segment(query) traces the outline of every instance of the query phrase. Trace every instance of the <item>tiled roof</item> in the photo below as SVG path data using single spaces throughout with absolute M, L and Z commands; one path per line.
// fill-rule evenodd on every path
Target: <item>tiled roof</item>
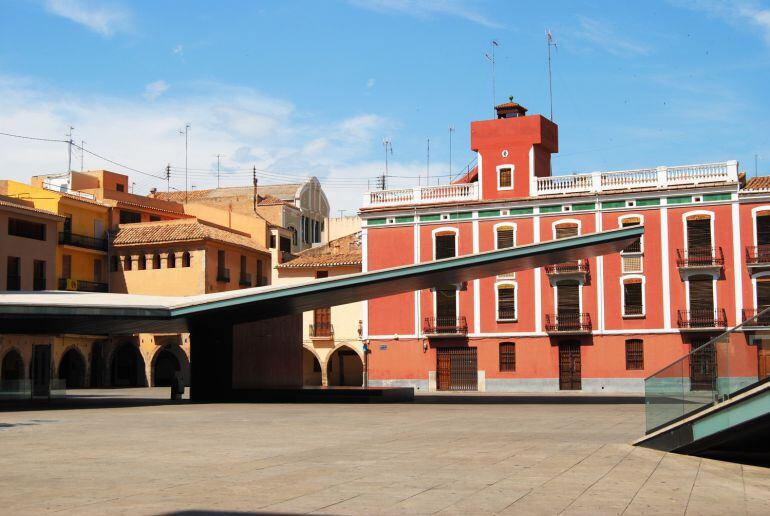
M 126 224 L 120 224 L 112 243 L 116 247 L 150 244 L 192 242 L 208 240 L 226 243 L 264 252 L 268 252 L 245 234 L 201 222 L 195 219 L 190 220 L 180 219 L 181 220 Z
M 759 177 L 750 178 L 742 190 L 765 191 L 770 190 L 770 176 L 763 176 Z
M 170 192 L 156 192 L 155 198 L 171 201 L 180 202 L 185 202 L 186 197 L 189 203 L 202 200 L 236 198 L 252 199 L 253 195 L 253 186 L 243 186 L 241 187 L 228 187 L 212 189 L 189 191 L 186 195 L 184 191 Z M 257 191 L 260 198 L 264 197 L 267 198 L 273 197 L 284 201 L 293 201 L 297 190 L 303 185 L 298 183 L 296 184 L 258 185 Z
M 46 210 L 39 209 L 24 203 L 24 201 L 11 197 L 0 195 L 0 206 L 22 210 L 35 214 L 47 217 L 52 217 L 63 220 L 64 217 L 53 212 Z
M 309 249 L 302 252 L 293 260 L 279 264 L 277 268 L 297 268 L 328 267 L 358 265 L 362 265 L 361 237 L 361 233 L 357 232 L 331 241 L 325 245 Z

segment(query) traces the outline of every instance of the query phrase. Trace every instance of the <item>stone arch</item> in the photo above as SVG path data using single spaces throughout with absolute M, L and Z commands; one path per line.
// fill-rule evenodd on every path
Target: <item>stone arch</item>
M 360 354 L 350 346 L 343 344 L 336 348 L 329 356 L 327 363 L 327 377 L 329 386 L 363 386 L 363 360 Z
M 303 346 L 303 385 L 308 386 L 319 386 L 323 385 L 322 362 L 313 349 Z
M 111 368 L 111 385 L 117 387 L 146 387 L 145 368 L 144 360 L 137 346 L 130 342 L 123 342 L 116 347 L 111 356 L 110 366 Z
M 0 380 L 5 381 L 16 381 L 25 379 L 25 371 L 24 362 L 21 353 L 15 348 L 10 348 L 5 354 L 0 362 Z
M 58 371 L 58 378 L 66 380 L 66 388 L 81 388 L 86 386 L 86 377 L 87 363 L 85 357 L 77 348 L 73 346 L 66 350 L 59 362 Z
M 190 367 L 186 354 L 179 345 L 167 345 L 159 348 L 153 356 L 151 364 L 151 382 L 154 387 L 161 387 L 170 386 L 176 372 L 181 372 L 183 380 L 185 385 L 189 385 Z

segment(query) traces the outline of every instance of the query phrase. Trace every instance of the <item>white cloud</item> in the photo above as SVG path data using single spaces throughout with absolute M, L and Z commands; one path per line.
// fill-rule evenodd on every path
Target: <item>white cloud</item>
M 104 36 L 110 36 L 117 32 L 128 31 L 130 24 L 130 14 L 123 8 L 101 2 L 96 2 L 92 0 L 46 0 L 46 9 L 51 13 L 63 17 L 88 28 Z
M 747 0 L 735 0 L 728 2 L 713 0 L 670 0 L 675 4 L 693 10 L 704 12 L 716 18 L 724 19 L 740 28 L 749 27 L 760 33 L 768 45 L 770 45 L 770 8 L 763 7 L 755 1 Z
M 376 82 L 374 78 L 369 78 L 366 83 L 366 88 L 369 89 L 373 88 L 375 86 Z
M 169 85 L 163 80 L 159 80 L 154 82 L 150 83 L 145 86 L 145 90 L 143 94 L 144 98 L 150 101 L 154 101 L 169 89 Z
M 183 45 L 179 44 L 172 49 L 172 53 L 181 57 L 185 56 L 184 55 L 184 50 Z
M 472 2 L 459 0 L 348 0 L 352 5 L 369 10 L 386 13 L 395 13 L 420 18 L 429 18 L 436 15 L 458 17 L 477 24 L 493 28 L 501 28 L 500 24 L 483 14 Z
M 63 139 L 69 125 L 75 126 L 74 141 L 86 140 L 86 148 L 113 160 L 156 176 L 150 177 L 126 170 L 87 154 L 84 159 L 85 168 L 106 168 L 128 174 L 136 184 L 136 193 L 147 193 L 151 187 L 166 188 L 163 171 L 167 163 L 173 164 L 171 187 L 183 189 L 184 140 L 177 131 L 187 122 L 192 123 L 189 135 L 189 183 L 201 188 L 216 186 L 216 154 L 222 154 L 222 185 L 227 186 L 250 184 L 252 166 L 271 172 L 260 177 L 260 184 L 294 181 L 312 175 L 320 177 L 334 209 L 355 210 L 360 207 L 362 194 L 367 188 L 367 179 L 382 172 L 381 143 L 383 135 L 392 133 L 393 124 L 387 119 L 370 112 L 335 120 L 315 121 L 286 100 L 267 96 L 253 89 L 212 83 L 175 84 L 174 97 L 159 96 L 150 104 L 140 97 L 124 98 L 112 96 L 81 96 L 46 86 L 36 79 L 0 76 L 0 130 L 24 135 Z M 0 155 L 4 157 L 2 178 L 26 181 L 34 174 L 66 171 L 67 145 L 0 137 Z M 395 159 L 391 164 L 391 171 L 405 171 L 404 175 L 423 173 L 424 166 L 401 164 Z M 76 150 L 73 165 L 79 169 L 80 157 Z
M 621 57 L 648 55 L 652 52 L 652 48 L 648 45 L 635 41 L 629 37 L 624 36 L 617 31 L 608 23 L 592 18 L 585 16 L 578 16 L 578 27 L 565 32 L 566 37 L 581 41 L 589 45 L 593 48 L 605 51 L 611 54 Z

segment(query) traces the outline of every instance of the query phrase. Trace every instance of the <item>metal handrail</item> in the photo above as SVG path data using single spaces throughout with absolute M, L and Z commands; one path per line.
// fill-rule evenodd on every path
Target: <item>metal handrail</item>
M 694 247 L 692 248 L 677 249 L 677 267 L 681 268 L 694 267 L 724 267 L 724 255 L 721 247 Z
M 570 312 L 553 314 L 546 314 L 546 321 L 545 326 L 546 332 L 590 332 L 592 328 L 591 318 L 589 313 Z
M 750 265 L 766 264 L 770 264 L 770 245 L 761 245 L 757 246 L 746 246 L 746 263 Z
M 107 251 L 107 239 L 103 238 L 97 238 L 84 235 L 76 234 L 67 231 L 59 232 L 59 245 L 69 245 L 102 251 Z
M 217 271 L 217 275 L 216 279 L 217 281 L 228 282 L 230 281 L 230 270 L 226 268 L 219 268 Z
M 467 321 L 465 316 L 454 317 L 450 316 L 429 316 L 424 318 L 424 326 L 423 330 L 425 334 L 438 335 L 465 335 L 468 331 Z
M 549 265 L 545 267 L 545 272 L 550 275 L 557 274 L 579 273 L 583 273 L 587 274 L 589 271 L 589 261 L 586 259 L 578 259 L 580 260 Z
M 309 335 L 312 337 L 334 337 L 334 329 L 333 325 L 330 321 L 329 323 L 317 323 L 309 325 Z
M 712 310 L 705 309 L 683 310 L 678 310 L 678 326 L 680 329 L 709 328 L 722 328 L 727 326 L 727 321 L 726 312 L 723 308 L 719 308 Z

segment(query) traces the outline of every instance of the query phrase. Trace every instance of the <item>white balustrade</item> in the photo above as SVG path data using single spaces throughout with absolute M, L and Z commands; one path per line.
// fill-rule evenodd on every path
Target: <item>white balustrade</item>
M 363 206 L 367 207 L 388 206 L 410 204 L 430 204 L 457 201 L 466 201 L 479 200 L 478 183 L 462 183 L 456 184 L 429 186 L 401 189 L 374 191 L 364 193 Z

